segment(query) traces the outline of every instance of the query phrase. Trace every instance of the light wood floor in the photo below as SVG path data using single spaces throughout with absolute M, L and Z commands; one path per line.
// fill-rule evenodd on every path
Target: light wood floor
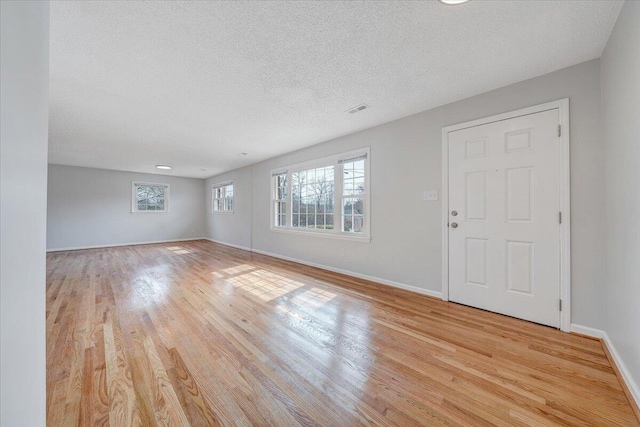
M 50 253 L 47 257 L 47 414 L 49 426 L 98 425 L 214 425 L 345 426 L 376 425 L 415 426 L 504 426 L 563 425 L 639 426 L 638 422 L 599 341 L 376 284 L 203 241 Z

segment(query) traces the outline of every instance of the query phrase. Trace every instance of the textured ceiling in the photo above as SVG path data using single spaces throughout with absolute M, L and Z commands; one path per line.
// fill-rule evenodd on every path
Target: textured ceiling
M 463 6 L 447 7 L 434 0 L 379 2 L 189 2 L 55 1 L 51 3 L 50 163 L 156 173 L 155 164 L 172 164 L 174 169 L 164 173 L 181 176 L 206 177 L 552 71 L 601 56 L 622 3 L 618 1 L 473 1 Z M 372 108 L 350 115 L 345 110 L 365 102 Z

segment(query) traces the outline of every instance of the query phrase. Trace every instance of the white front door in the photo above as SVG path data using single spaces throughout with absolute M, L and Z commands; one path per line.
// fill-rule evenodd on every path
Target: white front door
M 448 133 L 449 207 L 449 300 L 555 327 L 560 325 L 560 223 L 561 141 L 558 133 L 559 109 L 545 111 L 459 130 Z

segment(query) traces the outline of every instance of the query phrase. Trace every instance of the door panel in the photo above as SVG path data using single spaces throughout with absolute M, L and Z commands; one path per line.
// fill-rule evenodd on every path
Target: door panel
M 449 222 L 458 226 L 449 228 L 449 274 L 450 300 L 552 326 L 559 327 L 560 269 L 560 229 L 558 218 L 560 203 L 561 145 L 557 132 L 559 109 L 551 110 L 455 131 L 448 134 L 449 158 Z

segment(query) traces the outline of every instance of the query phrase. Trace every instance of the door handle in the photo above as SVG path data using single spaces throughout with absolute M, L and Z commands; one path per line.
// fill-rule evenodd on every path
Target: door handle
M 458 227 L 458 223 L 454 222 L 451 223 L 451 228 L 455 228 L 454 229 Z

